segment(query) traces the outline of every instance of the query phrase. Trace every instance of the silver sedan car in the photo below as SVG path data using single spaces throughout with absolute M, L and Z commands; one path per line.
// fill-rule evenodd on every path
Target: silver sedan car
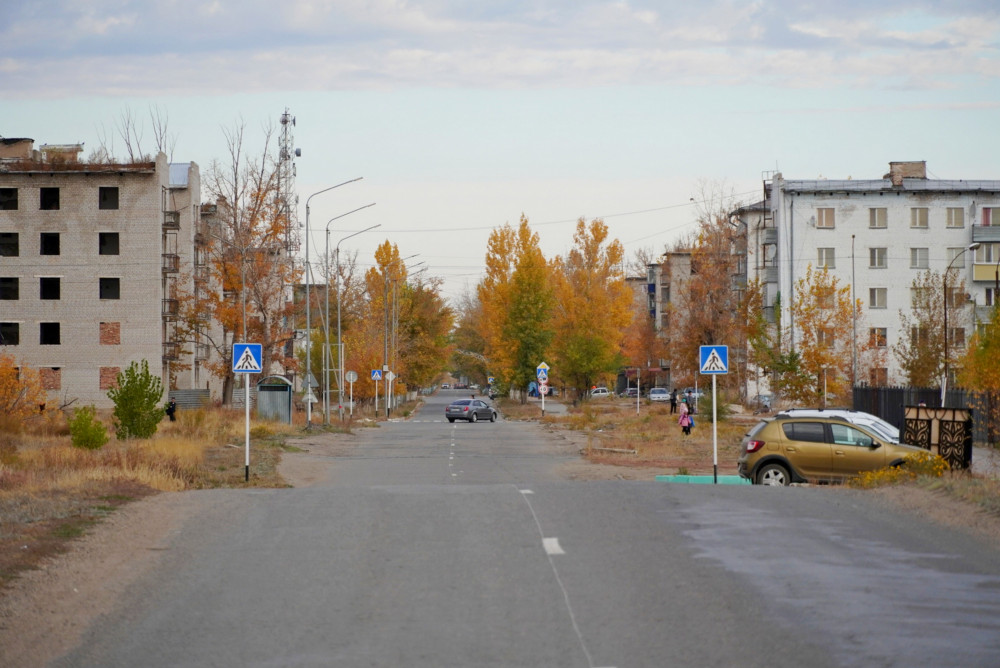
M 476 422 L 481 419 L 488 420 L 492 422 L 496 421 L 497 417 L 497 412 L 484 401 L 476 399 L 461 399 L 453 402 L 445 408 L 445 415 L 449 422 L 453 422 L 457 419 L 466 420 L 470 422 Z

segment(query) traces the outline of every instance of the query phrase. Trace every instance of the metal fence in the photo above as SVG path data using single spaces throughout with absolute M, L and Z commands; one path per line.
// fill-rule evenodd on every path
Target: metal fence
M 940 388 L 890 387 L 853 387 L 853 409 L 876 415 L 896 426 L 902 431 L 905 425 L 905 406 L 917 406 L 922 402 L 928 407 L 942 407 Z M 1000 398 L 995 394 L 970 392 L 963 389 L 947 390 L 944 407 L 971 409 L 973 424 L 973 442 L 977 445 L 997 444 L 1000 440 Z

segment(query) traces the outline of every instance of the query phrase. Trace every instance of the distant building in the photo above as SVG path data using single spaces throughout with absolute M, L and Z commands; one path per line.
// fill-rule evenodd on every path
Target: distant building
M 33 139 L 0 139 L 0 348 L 24 364 L 40 369 L 50 405 L 62 404 L 110 406 L 107 394 L 117 375 L 132 362 L 148 361 L 150 370 L 162 377 L 165 389 L 212 388 L 216 380 L 203 369 L 209 354 L 208 346 L 178 339 L 179 289 L 191 293 L 205 286 L 204 253 L 200 253 L 200 172 L 196 163 L 169 164 L 162 152 L 153 161 L 122 164 L 80 162 L 81 145 L 44 145 L 35 150 Z
M 805 275 L 807 266 L 827 267 L 842 285 L 853 285 L 855 297 L 863 302 L 866 329 L 856 331 L 857 340 L 872 338 L 888 350 L 888 367 L 857 370 L 856 382 L 880 385 L 904 381 L 891 347 L 910 332 L 901 332 L 899 312 L 912 308 L 911 285 L 919 273 L 929 270 L 942 274 L 950 265 L 949 282 L 955 286 L 964 279 L 969 300 L 950 294 L 948 342 L 956 350 L 965 346 L 976 316 L 982 318 L 998 297 L 994 269 L 1000 257 L 1000 180 L 969 181 L 928 179 L 925 162 L 891 162 L 889 172 L 880 179 L 860 180 L 790 180 L 777 173 L 764 181 L 765 200 L 733 212 L 747 229 L 747 277 L 761 280 L 766 288 L 765 303 L 769 319 L 774 320 L 773 306 L 779 293 L 782 297 L 781 325 L 791 329 L 793 346 L 798 336 L 790 312 L 795 283 Z M 981 246 L 968 250 L 973 242 Z

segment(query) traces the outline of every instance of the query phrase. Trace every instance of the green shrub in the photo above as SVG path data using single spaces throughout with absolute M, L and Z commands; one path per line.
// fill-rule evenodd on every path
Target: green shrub
M 115 403 L 114 416 L 115 434 L 120 441 L 131 437 L 142 438 L 150 438 L 156 433 L 158 425 L 165 415 L 160 403 L 163 392 L 161 379 L 150 374 L 147 361 L 143 359 L 141 366 L 135 362 L 131 363 L 125 372 L 117 374 L 117 386 L 108 392 L 108 396 Z
M 106 428 L 96 417 L 96 408 L 92 405 L 74 409 L 73 416 L 69 421 L 69 428 L 72 444 L 76 447 L 92 450 L 100 449 L 109 439 Z

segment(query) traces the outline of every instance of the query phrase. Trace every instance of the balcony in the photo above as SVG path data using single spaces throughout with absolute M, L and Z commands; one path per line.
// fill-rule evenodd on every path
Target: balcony
M 176 361 L 180 357 L 181 347 L 180 343 L 172 341 L 167 341 L 163 343 L 162 350 L 162 355 L 163 361 Z
M 778 233 L 776 228 L 763 228 L 762 233 L 761 244 L 777 244 L 778 240 Z
M 179 314 L 179 300 L 166 298 L 162 300 L 161 313 L 164 319 L 168 320 L 177 318 Z
M 180 230 L 180 211 L 164 211 L 164 216 L 163 229 L 168 230 Z
M 162 273 L 179 273 L 180 259 L 179 255 L 171 253 L 162 253 Z

